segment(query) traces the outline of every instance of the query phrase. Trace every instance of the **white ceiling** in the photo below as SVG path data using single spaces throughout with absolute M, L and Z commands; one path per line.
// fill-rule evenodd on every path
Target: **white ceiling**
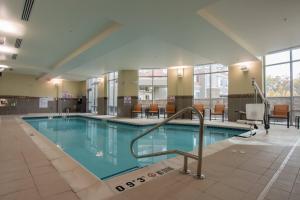
M 253 54 L 259 55 L 263 55 L 269 52 L 300 45 L 300 0 L 221 0 L 204 8 L 203 10 L 221 22 L 226 27 L 217 27 L 227 35 L 230 35 L 230 32 L 239 38 L 231 38 L 237 42 L 239 41 L 234 39 L 241 39 L 243 42 L 242 46 L 248 47 L 253 50 Z M 211 21 L 208 16 L 208 21 Z
M 299 24 L 296 20 L 300 18 L 300 1 L 290 0 L 202 0 L 93 0 L 35 0 L 29 21 L 25 22 L 20 20 L 25 0 L 0 0 L 0 19 L 8 20 L 18 24 L 24 28 L 23 41 L 16 60 L 9 59 L 0 63 L 11 65 L 16 72 L 38 75 L 48 72 L 52 77 L 59 76 L 70 79 L 81 80 L 99 75 L 106 72 L 123 69 L 134 69 L 154 67 L 159 68 L 177 65 L 193 65 L 214 62 L 228 64 L 255 59 L 255 55 L 261 55 L 266 52 L 299 44 L 300 34 Z M 108 25 L 113 22 L 121 24 L 120 28 L 89 48 L 78 56 L 57 69 L 53 69 L 54 65 L 68 56 L 82 45 L 87 43 L 91 38 L 103 32 Z M 201 10 L 207 13 L 215 19 L 222 22 L 224 26 L 220 27 L 212 22 L 209 17 L 201 16 Z M 0 36 L 6 36 L 10 45 L 14 45 L 16 36 L 2 33 L 0 31 Z M 242 39 L 243 43 L 235 37 L 230 32 Z M 287 23 L 282 19 L 287 18 Z

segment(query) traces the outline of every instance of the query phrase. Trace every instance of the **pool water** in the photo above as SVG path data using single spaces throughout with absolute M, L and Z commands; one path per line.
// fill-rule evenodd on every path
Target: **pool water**
M 156 157 L 139 159 L 135 159 L 130 152 L 130 141 L 151 126 L 137 126 L 118 123 L 84 117 L 57 118 L 52 119 L 44 118 L 25 118 L 23 119 L 53 142 L 60 148 L 71 156 L 89 170 L 101 179 L 107 179 L 160 161 L 176 155 L 167 155 Z M 184 151 L 192 151 L 197 147 L 199 126 L 175 125 L 166 125 L 161 127 L 137 141 L 134 147 L 138 155 L 143 154 L 161 151 L 165 150 L 176 149 Z M 205 146 L 246 132 L 246 130 L 222 128 L 210 127 L 205 127 L 204 142 Z

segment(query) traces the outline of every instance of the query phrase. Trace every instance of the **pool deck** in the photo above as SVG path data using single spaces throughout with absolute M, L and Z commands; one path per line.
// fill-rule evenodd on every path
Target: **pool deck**
M 261 130 L 256 136 L 249 138 L 231 138 L 208 146 L 204 151 L 203 171 L 206 176 L 205 180 L 198 180 L 189 175 L 184 175 L 178 172 L 183 165 L 181 157 L 176 157 L 136 171 L 105 181 L 100 180 L 86 170 L 82 166 L 67 155 L 46 138 L 33 129 L 18 116 L 0 116 L 0 200 L 5 199 L 56 199 L 60 200 L 79 199 L 85 200 L 102 199 L 201 199 L 209 200 L 261 199 L 288 199 L 293 200 L 300 199 L 300 177 L 299 173 L 300 165 L 300 136 L 299 131 L 293 127 L 287 128 L 283 126 L 272 125 L 268 136 Z M 93 116 L 89 117 L 101 118 L 138 125 L 144 125 L 157 123 L 162 119 L 118 119 L 107 116 Z M 208 125 L 246 128 L 250 126 L 227 122 L 212 121 L 204 123 Z M 172 123 L 197 124 L 197 120 L 176 120 Z M 189 167 L 194 173 L 196 163 L 190 160 Z M 132 181 L 136 181 L 133 188 L 126 186 L 126 182 Z M 121 192 L 115 189 L 119 185 L 126 189 Z M 137 183 L 142 176 L 146 181 Z M 29 116 L 42 116 L 38 114 Z

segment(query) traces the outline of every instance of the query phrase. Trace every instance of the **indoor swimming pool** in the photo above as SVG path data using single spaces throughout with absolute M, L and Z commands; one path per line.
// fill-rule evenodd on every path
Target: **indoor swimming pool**
M 80 163 L 91 172 L 101 179 L 106 179 L 126 173 L 174 156 L 176 155 L 166 155 L 158 157 L 139 159 L 135 159 L 130 152 L 130 141 L 151 126 L 137 126 L 78 116 L 64 118 L 58 117 L 51 119 L 45 117 L 31 118 L 24 118 L 24 120 L 54 143 L 61 149 Z M 152 133 L 138 140 L 135 145 L 135 152 L 143 154 L 161 151 L 165 150 L 176 149 L 184 151 L 191 151 L 197 148 L 199 129 L 197 126 L 185 125 L 166 125 L 161 127 Z M 226 128 L 209 127 L 205 127 L 204 142 L 205 146 L 247 132 L 247 130 Z

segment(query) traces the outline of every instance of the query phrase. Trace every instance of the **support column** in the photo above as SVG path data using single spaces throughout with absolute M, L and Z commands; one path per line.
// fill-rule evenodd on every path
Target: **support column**
M 263 69 L 261 61 L 252 61 L 248 62 L 234 64 L 229 66 L 229 73 L 228 78 L 229 82 L 228 95 L 228 121 L 236 121 L 238 118 L 238 114 L 234 111 L 245 111 L 245 105 L 249 103 L 254 103 L 255 99 L 254 90 L 251 83 L 252 78 L 254 77 L 260 88 L 263 88 Z M 247 67 L 249 71 L 241 71 L 241 66 Z M 258 98 L 258 102 L 261 102 L 261 99 Z
M 134 104 L 135 105 L 138 101 L 138 71 L 136 70 L 120 70 L 118 76 L 118 100 L 117 105 L 118 109 L 117 116 L 120 117 L 131 117 L 131 110 Z M 128 101 L 128 96 L 132 100 Z
M 192 106 L 193 102 L 193 79 L 194 81 L 193 74 L 193 67 L 191 66 L 187 66 L 183 67 L 183 72 L 182 76 L 178 76 L 178 68 L 172 68 L 172 67 L 168 69 L 168 97 L 174 97 L 175 101 L 176 111 L 178 111 L 186 107 Z M 183 115 L 183 118 L 187 118 L 189 119 L 191 118 L 191 114 L 190 112 Z
M 97 107 L 97 111 L 99 115 L 106 115 L 107 113 L 107 75 L 103 75 L 100 79 L 98 86 L 98 92 Z

